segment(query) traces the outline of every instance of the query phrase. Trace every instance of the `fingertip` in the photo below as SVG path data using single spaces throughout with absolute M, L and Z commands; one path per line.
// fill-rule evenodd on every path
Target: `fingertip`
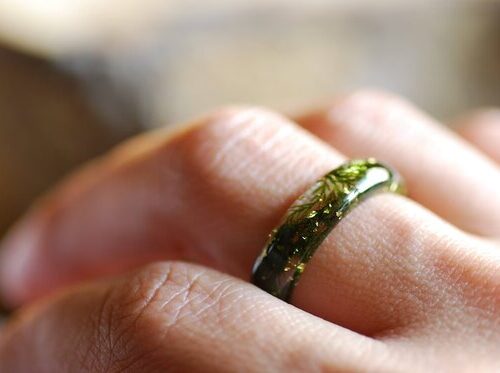
M 40 228 L 33 218 L 22 222 L 10 232 L 0 245 L 0 298 L 5 307 L 9 309 L 20 306 L 32 296 L 29 284 L 29 279 L 37 269 L 35 254 L 36 252 L 35 248 L 39 245 L 40 235 Z

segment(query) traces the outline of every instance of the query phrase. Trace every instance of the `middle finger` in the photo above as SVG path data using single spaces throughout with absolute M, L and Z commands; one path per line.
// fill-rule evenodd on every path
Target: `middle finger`
M 172 135 L 136 140 L 64 186 L 29 216 L 6 242 L 0 270 L 0 284 L 4 294 L 11 304 L 21 304 L 71 282 L 121 271 L 155 259 L 179 259 L 195 261 L 243 278 L 248 278 L 251 266 L 269 232 L 293 200 L 317 178 L 344 161 L 343 156 L 308 133 L 281 117 L 258 109 L 230 109 L 210 115 L 191 128 Z M 341 223 L 324 243 L 307 268 L 291 302 L 330 321 L 367 334 L 403 327 L 409 322 L 421 322 L 446 305 L 454 286 L 442 270 L 451 263 L 459 265 L 452 242 L 473 245 L 470 238 L 406 198 L 390 195 L 379 195 L 361 205 Z
M 361 157 L 372 156 L 395 166 L 407 181 L 410 197 L 459 227 L 475 234 L 495 237 L 500 236 L 500 199 L 497 194 L 500 183 L 500 170 L 494 162 L 451 131 L 435 122 L 402 100 L 387 94 L 372 92 L 359 92 L 342 98 L 326 109 L 313 112 L 299 119 L 304 127 L 350 157 Z

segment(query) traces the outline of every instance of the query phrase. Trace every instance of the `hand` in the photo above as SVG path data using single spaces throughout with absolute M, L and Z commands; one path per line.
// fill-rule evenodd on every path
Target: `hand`
M 346 371 L 498 371 L 500 367 L 500 183 L 499 149 L 500 119 L 492 114 L 467 120 L 462 132 L 476 147 L 393 96 L 364 91 L 338 100 L 327 109 L 297 119 L 303 129 L 278 115 L 260 109 L 230 108 L 214 112 L 187 127 L 148 134 L 133 140 L 77 173 L 32 209 L 4 243 L 0 271 L 0 289 L 7 304 L 21 308 L 0 333 L 0 372 L 114 371 Z M 310 261 L 288 305 L 244 281 L 267 236 L 294 199 L 316 179 L 348 158 L 373 156 L 394 166 L 405 178 L 410 198 L 389 194 L 375 195 L 357 207 L 337 226 Z M 490 152 L 490 159 L 480 149 Z

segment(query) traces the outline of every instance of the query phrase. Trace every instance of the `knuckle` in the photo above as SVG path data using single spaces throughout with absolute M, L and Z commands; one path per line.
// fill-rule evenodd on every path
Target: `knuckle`
M 368 111 L 375 110 L 381 111 L 389 108 L 396 109 L 409 110 L 410 105 L 406 100 L 394 94 L 382 90 L 364 89 L 348 94 L 341 98 L 337 104 L 338 106 L 342 106 L 364 110 Z
M 217 111 L 207 116 L 202 122 L 178 138 L 175 153 L 183 171 L 183 180 L 190 190 L 191 201 L 203 196 L 202 202 L 217 201 L 217 208 L 224 211 L 223 215 L 203 217 L 203 225 L 208 220 L 214 224 L 214 218 L 223 225 L 232 224 L 240 226 L 248 216 L 260 216 L 267 207 L 249 202 L 251 196 L 256 200 L 266 202 L 270 200 L 264 188 L 255 188 L 265 181 L 272 183 L 275 177 L 273 171 L 279 170 L 281 174 L 286 176 L 286 169 L 292 164 L 302 168 L 301 162 L 305 162 L 304 152 L 293 152 L 294 148 L 302 148 L 312 143 L 297 135 L 297 128 L 284 118 L 279 115 L 261 108 L 231 108 Z M 234 209 L 234 205 L 245 206 L 245 211 Z M 192 202 L 195 208 L 201 204 Z M 201 241 L 199 245 L 206 245 Z
M 113 150 L 106 158 L 108 168 L 114 168 L 121 169 L 130 164 L 135 164 L 138 159 L 141 166 L 144 160 L 157 159 L 166 160 L 173 152 L 178 156 L 182 156 L 183 160 L 197 160 L 200 165 L 206 164 L 207 160 L 217 155 L 227 142 L 233 141 L 243 131 L 251 132 L 259 127 L 263 128 L 276 126 L 286 121 L 284 117 L 263 108 L 255 107 L 233 107 L 224 107 L 213 111 L 193 121 L 169 128 L 164 132 L 154 131 L 132 138 Z
M 366 89 L 353 92 L 342 97 L 332 103 L 327 111 L 327 115 L 329 119 L 327 122 L 340 129 L 342 126 L 351 127 L 357 124 L 364 127 L 369 126 L 382 127 L 391 130 L 400 127 L 403 123 L 406 127 L 419 126 L 425 122 L 423 114 L 410 103 L 401 97 L 388 92 Z
M 163 349 L 167 340 L 170 346 L 176 343 L 175 336 L 184 323 L 194 322 L 193 318 L 213 318 L 223 306 L 224 302 L 225 287 L 223 281 L 212 281 L 204 279 L 208 270 L 181 262 L 152 263 L 129 278 L 125 279 L 114 286 L 103 299 L 94 316 L 94 350 L 87 354 L 95 362 L 95 356 L 105 357 L 98 362 L 101 368 L 111 371 L 133 371 L 146 370 L 150 367 L 167 364 L 175 367 L 176 357 L 168 356 Z
M 251 107 L 247 108 L 230 108 L 220 109 L 211 113 L 185 133 L 180 140 L 182 144 L 182 152 L 190 166 L 205 176 L 212 176 L 232 160 L 240 161 L 250 154 L 258 152 L 261 145 L 271 139 L 287 121 L 279 115 L 261 108 Z

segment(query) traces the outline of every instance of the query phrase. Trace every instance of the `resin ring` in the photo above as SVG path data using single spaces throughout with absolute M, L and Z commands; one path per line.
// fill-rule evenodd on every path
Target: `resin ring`
M 259 287 L 271 294 L 286 301 L 290 299 L 292 291 L 304 270 L 305 266 L 321 243 L 341 219 L 360 201 L 376 192 L 389 192 L 404 193 L 403 181 L 396 172 L 371 158 L 366 160 L 353 160 L 333 170 L 320 179 L 308 190 L 294 202 L 285 215 L 280 225 L 271 232 L 269 239 L 262 253 L 257 259 L 253 269 L 252 282 Z

